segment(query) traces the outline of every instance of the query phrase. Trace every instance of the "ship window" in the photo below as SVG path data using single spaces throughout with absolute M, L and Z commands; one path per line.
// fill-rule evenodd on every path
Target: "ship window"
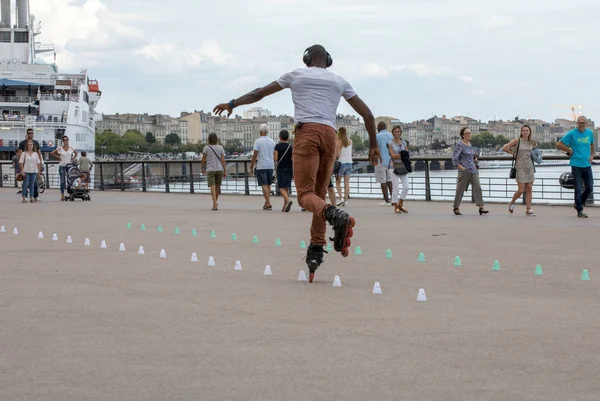
M 11 41 L 11 32 L 2 31 L 1 33 L 0 31 L 0 43 L 10 43 Z
M 28 43 L 29 41 L 29 37 L 28 32 L 14 32 L 14 42 L 17 43 Z

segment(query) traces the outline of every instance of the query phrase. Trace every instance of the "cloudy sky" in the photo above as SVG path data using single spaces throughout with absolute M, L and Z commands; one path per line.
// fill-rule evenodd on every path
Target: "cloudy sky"
M 237 97 L 256 87 L 269 83 L 287 71 L 302 66 L 302 50 L 315 43 L 323 44 L 335 59 L 332 71 L 346 78 L 377 116 L 388 115 L 407 121 L 438 115 L 467 115 L 484 120 L 513 118 L 518 115 L 549 120 L 570 114 L 569 105 L 582 105 L 584 114 L 600 122 L 600 87 L 597 76 L 600 70 L 600 1 L 596 0 L 260 0 L 230 0 L 226 2 L 203 0 L 30 0 L 32 13 L 42 22 L 41 42 L 56 44 L 59 70 L 65 72 L 88 68 L 91 77 L 99 80 L 104 95 L 98 111 L 106 113 L 122 112 L 161 113 L 178 116 L 181 111 L 212 110 L 215 104 Z M 257 104 L 279 114 L 293 114 L 290 92 L 286 90 Z M 338 112 L 355 114 L 342 99 Z

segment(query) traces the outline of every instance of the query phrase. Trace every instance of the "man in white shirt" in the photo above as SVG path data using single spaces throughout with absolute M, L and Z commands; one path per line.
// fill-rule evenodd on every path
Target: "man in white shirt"
M 261 186 L 265 200 L 265 204 L 263 206 L 263 210 L 273 210 L 270 201 L 271 188 L 274 168 L 274 160 L 273 156 L 274 152 L 275 144 L 274 140 L 267 136 L 269 130 L 267 124 L 262 124 L 260 127 L 260 137 L 255 141 L 253 149 L 253 154 L 250 171 L 254 171 L 254 167 L 256 166 L 256 175 L 259 187 Z
M 346 212 L 333 205 L 326 204 L 325 197 L 332 172 L 336 154 L 336 112 L 342 96 L 354 110 L 363 117 L 370 139 L 369 157 L 372 164 L 376 165 L 381 161 L 376 136 L 374 117 L 367 105 L 362 101 L 345 79 L 328 71 L 333 62 L 331 55 L 320 45 L 314 45 L 304 50 L 303 61 L 308 68 L 297 69 L 285 74 L 275 81 L 261 88 L 256 89 L 239 98 L 217 105 L 212 111 L 219 115 L 226 110 L 230 116 L 234 107 L 254 103 L 285 88 L 291 88 L 296 126 L 293 153 L 293 162 L 294 178 L 298 194 L 298 204 L 313 213 L 310 245 L 307 250 L 306 262 L 309 269 L 309 282 L 313 281 L 315 271 L 323 261 L 323 247 L 326 243 L 326 221 L 333 225 L 334 235 L 333 241 L 335 250 L 347 257 L 355 221 Z

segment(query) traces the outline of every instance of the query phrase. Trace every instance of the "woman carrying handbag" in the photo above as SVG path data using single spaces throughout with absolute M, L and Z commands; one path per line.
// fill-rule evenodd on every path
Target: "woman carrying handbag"
M 394 213 L 399 214 L 404 213 L 408 213 L 408 210 L 404 208 L 404 203 L 410 189 L 409 186 L 408 173 L 412 171 L 410 159 L 406 142 L 402 140 L 402 130 L 400 126 L 394 126 L 392 130 L 393 140 L 388 142 L 388 147 L 391 159 L 389 163 L 394 165 L 392 185 L 392 204 L 394 207 Z M 400 193 L 399 181 L 402 185 L 402 189 Z
M 509 178 L 517 180 L 518 189 L 514 194 L 508 206 L 509 213 L 513 213 L 516 201 L 525 193 L 526 195 L 526 216 L 536 216 L 532 209 L 532 187 L 534 180 L 534 171 L 535 173 L 532 151 L 537 145 L 533 139 L 531 129 L 528 125 L 524 125 L 521 129 L 520 137 L 512 140 L 502 148 L 505 153 L 513 154 L 512 165 Z

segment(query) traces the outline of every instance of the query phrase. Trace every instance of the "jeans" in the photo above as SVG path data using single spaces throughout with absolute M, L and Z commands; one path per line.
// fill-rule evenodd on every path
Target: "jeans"
M 410 191 L 408 174 L 398 175 L 393 174 L 392 184 L 393 188 L 392 193 L 392 200 L 391 198 L 392 203 L 397 203 L 399 198 L 401 200 L 406 200 L 409 190 Z M 402 190 L 400 192 L 400 182 L 402 186 Z
M 593 187 L 593 179 L 592 170 L 591 166 L 582 168 L 583 167 L 576 167 L 572 166 L 572 173 L 574 177 L 575 185 L 574 189 L 575 205 L 578 212 L 581 212 L 589 195 L 592 193 Z M 582 185 L 585 185 L 585 190 L 582 191 Z
M 60 191 L 61 195 L 64 195 L 65 190 L 66 186 L 66 171 L 64 166 L 59 166 L 59 170 L 60 184 Z
M 324 216 L 326 205 L 325 198 L 328 186 L 330 182 L 336 155 L 336 134 L 334 129 L 328 125 L 313 123 L 304 123 L 301 128 L 296 129 L 293 150 L 293 173 L 296 186 L 299 206 L 313 213 L 310 235 L 311 235 L 310 244 L 326 245 L 326 222 Z
M 22 197 L 25 198 L 29 196 L 30 200 L 34 198 L 34 189 L 37 182 L 37 173 L 26 173 L 26 175 L 24 181 L 22 193 Z

